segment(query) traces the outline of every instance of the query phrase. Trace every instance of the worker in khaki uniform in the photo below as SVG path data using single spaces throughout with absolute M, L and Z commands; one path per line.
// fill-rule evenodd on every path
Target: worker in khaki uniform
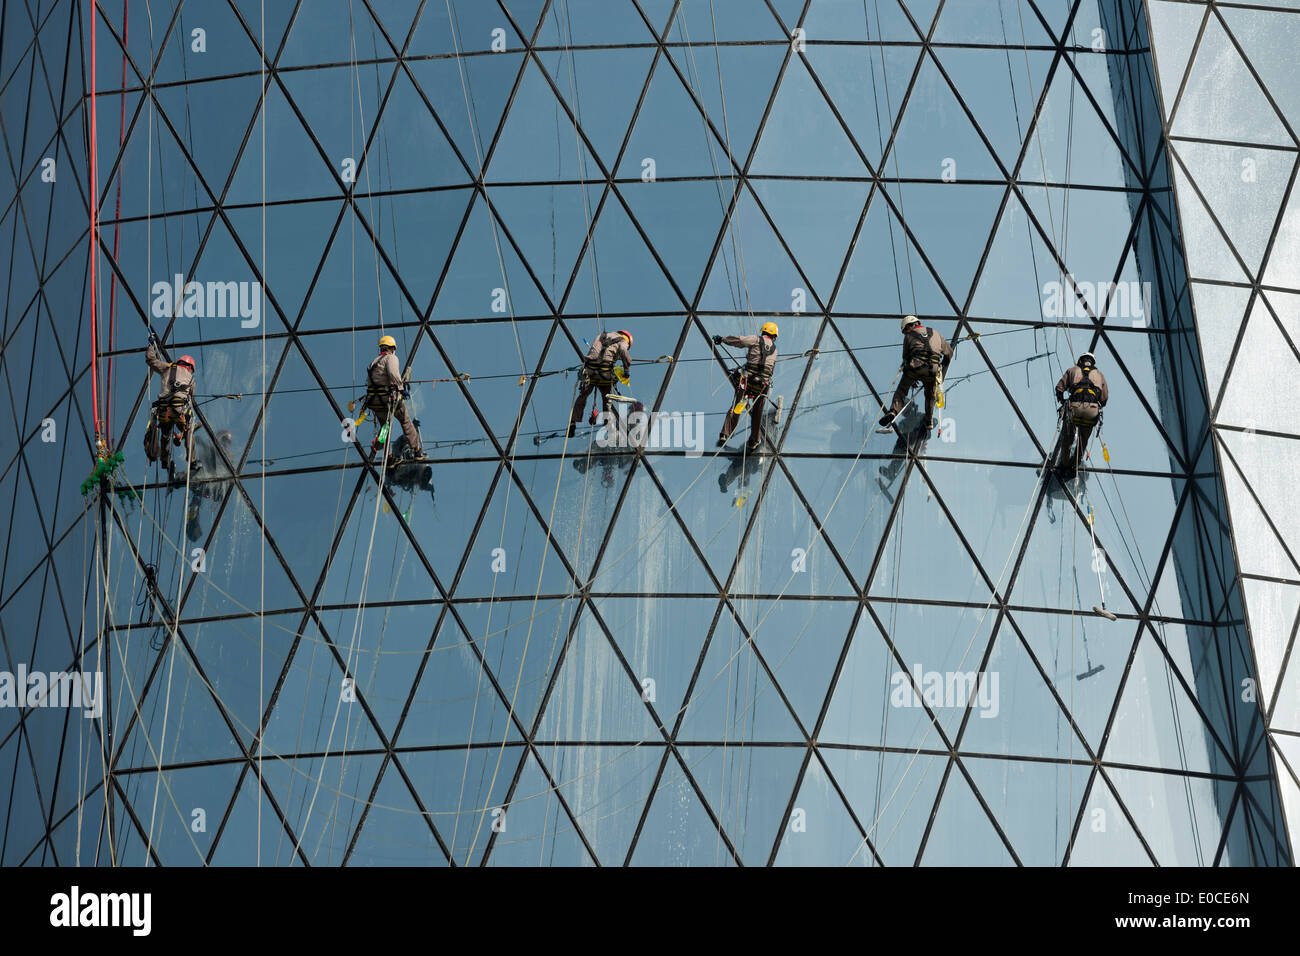
M 178 447 L 185 441 L 187 463 L 193 459 L 191 410 L 194 389 L 195 361 L 191 355 L 183 355 L 174 363 L 168 363 L 159 355 L 157 335 L 150 330 L 145 358 L 150 370 L 159 374 L 162 380 L 158 398 L 153 404 L 153 414 L 145 434 L 145 451 L 149 461 L 160 461 L 170 472 L 172 468 L 171 454 L 168 442 Z
M 728 441 L 738 424 L 740 416 L 735 409 L 748 401 L 750 416 L 750 436 L 745 447 L 748 452 L 759 451 L 763 437 L 763 416 L 777 357 L 776 340 L 778 336 L 778 326 L 770 321 L 763 324 L 758 335 L 728 336 L 713 335 L 714 344 L 747 348 L 745 366 L 730 373 L 734 389 L 732 404 L 727 412 L 717 444 L 720 448 Z
M 420 436 L 407 411 L 404 399 L 409 397 L 409 389 L 403 378 L 395 352 L 397 343 L 391 335 L 383 335 L 379 341 L 380 354 L 371 361 L 367 369 L 367 381 L 366 406 L 373 413 L 380 428 L 388 422 L 390 415 L 398 421 L 406 439 L 409 459 L 416 460 L 425 459 Z M 378 440 L 372 447 L 377 448 Z
M 602 397 L 602 411 L 606 414 L 606 422 L 613 422 L 612 407 L 609 397 L 616 380 L 615 362 L 621 363 L 623 370 L 622 380 L 625 385 L 630 379 L 630 349 L 633 343 L 633 335 L 624 329 L 609 333 L 602 333 L 596 337 L 583 361 L 577 396 L 572 407 L 568 436 L 573 437 L 588 398 L 597 389 Z
M 903 336 L 903 359 L 899 383 L 890 406 L 878 421 L 881 427 L 888 428 L 905 407 L 908 392 L 919 384 L 925 388 L 925 416 L 923 427 L 930 430 L 935 426 L 934 413 L 936 387 L 941 376 L 946 375 L 953 353 L 952 345 L 936 330 L 924 326 L 915 315 L 907 315 L 901 321 Z
M 1054 457 L 1060 470 L 1069 475 L 1075 474 L 1082 463 L 1091 433 L 1101 418 L 1101 411 L 1108 401 L 1108 387 L 1104 376 L 1096 367 L 1095 356 L 1087 351 L 1079 357 L 1076 365 L 1066 370 L 1054 388 L 1058 403 L 1065 403 L 1060 442 Z

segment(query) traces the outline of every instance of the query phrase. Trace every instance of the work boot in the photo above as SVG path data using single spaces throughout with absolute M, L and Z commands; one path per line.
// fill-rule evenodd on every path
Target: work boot
M 571 438 L 575 437 L 576 431 L 576 423 L 571 421 L 569 424 L 567 432 L 567 437 Z
M 723 437 L 719 436 L 716 442 L 716 447 L 721 448 L 726 445 L 727 439 Z
M 886 412 L 879 420 L 879 426 L 886 429 L 892 425 L 896 416 L 891 412 Z

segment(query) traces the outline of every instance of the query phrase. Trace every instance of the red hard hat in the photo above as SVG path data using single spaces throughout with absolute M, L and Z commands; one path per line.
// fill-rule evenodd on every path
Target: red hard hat
M 626 338 L 629 348 L 633 343 L 633 336 L 629 331 L 625 330 L 618 330 L 616 334 L 618 334 Z
M 178 359 L 177 364 L 187 364 L 193 372 L 196 368 L 196 363 L 192 356 L 188 355 L 183 355 Z

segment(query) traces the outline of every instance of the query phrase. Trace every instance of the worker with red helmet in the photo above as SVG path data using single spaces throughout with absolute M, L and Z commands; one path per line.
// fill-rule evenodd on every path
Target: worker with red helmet
M 161 375 L 162 383 L 145 436 L 145 449 L 149 461 L 161 461 L 171 474 L 173 470 L 168 439 L 177 447 L 185 440 L 187 463 L 193 459 L 191 410 L 196 364 L 192 355 L 182 355 L 175 363 L 168 363 L 159 355 L 157 335 L 150 330 L 146 358 L 149 369 Z
M 578 395 L 573 405 L 568 433 L 569 437 L 573 437 L 587 400 L 593 390 L 599 390 L 603 400 L 603 409 L 609 422 L 612 405 L 608 398 L 616 380 L 615 361 L 622 364 L 622 374 L 617 378 L 625 384 L 629 381 L 631 361 L 629 350 L 633 342 L 632 334 L 625 329 L 598 335 L 584 359 L 580 377 Z

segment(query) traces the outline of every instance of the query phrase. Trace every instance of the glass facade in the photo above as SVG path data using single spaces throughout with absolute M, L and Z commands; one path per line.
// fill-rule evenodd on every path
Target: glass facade
M 1276 98 L 1272 125 L 1231 101 L 1248 82 L 1222 65 L 1236 12 L 1153 0 L 524 0 L 43 3 L 4 5 L 0 249 L 9 259 L 2 363 L 15 426 L 0 446 L 0 498 L 9 515 L 0 592 L 0 664 L 7 675 L 78 672 L 103 679 L 97 706 L 0 705 L 1 864 L 524 865 L 1291 865 L 1284 806 L 1295 799 L 1294 684 L 1286 681 L 1300 582 L 1279 503 L 1287 444 L 1281 403 L 1245 428 L 1234 396 L 1277 351 L 1238 347 L 1245 318 L 1293 349 L 1294 319 L 1266 271 L 1287 246 L 1294 138 Z M 628 396 L 658 416 L 641 451 L 615 450 L 586 419 L 566 436 L 582 355 L 601 332 L 634 334 Z M 157 383 L 142 360 L 150 325 L 170 358 L 195 357 L 198 475 L 171 483 L 141 450 Z M 378 335 L 394 336 L 429 463 L 382 472 L 357 401 Z M 712 336 L 749 334 L 769 320 L 781 327 L 762 454 L 747 454 L 748 415 L 725 450 L 714 447 L 738 353 Z M 888 432 L 875 422 L 896 385 L 902 314 L 916 314 L 956 345 L 934 431 L 911 405 Z M 1076 480 L 1063 482 L 1044 466 L 1058 439 L 1054 383 L 1087 350 L 1109 380 L 1108 415 Z M 1259 184 L 1226 193 L 1228 220 L 1187 199 L 1207 164 L 1240 165 L 1226 141 L 1253 142 Z M 125 461 L 107 482 L 141 497 L 77 488 L 95 462 L 95 418 Z M 1170 83 L 1210 102 L 1182 137 Z M 1271 201 L 1277 242 L 1248 229 Z
M 1300 528 L 1286 490 L 1300 466 L 1300 447 L 1286 387 L 1261 388 L 1261 383 L 1286 382 L 1300 356 L 1300 202 L 1293 193 L 1300 118 L 1300 100 L 1291 67 L 1300 30 L 1300 9 L 1294 4 L 1244 4 L 1225 10 L 1153 0 L 1148 6 L 1154 56 L 1160 80 L 1161 117 L 1167 127 L 1179 216 L 1187 226 L 1186 256 L 1203 355 L 1214 443 L 1235 535 L 1241 588 L 1253 643 L 1260 698 L 1293 845 L 1300 834 L 1300 663 L 1293 654 L 1300 601 L 1300 571 L 1295 546 Z

